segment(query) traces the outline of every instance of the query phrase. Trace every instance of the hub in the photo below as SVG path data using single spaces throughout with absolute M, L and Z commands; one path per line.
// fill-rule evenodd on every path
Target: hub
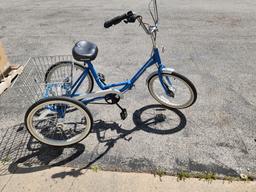
M 56 128 L 62 130 L 63 130 L 64 126 L 64 124 L 62 123 L 57 123 Z

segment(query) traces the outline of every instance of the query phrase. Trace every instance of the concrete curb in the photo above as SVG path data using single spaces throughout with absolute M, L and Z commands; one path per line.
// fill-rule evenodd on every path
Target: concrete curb
M 41 171 L 23 174 L 16 174 L 0 176 L 0 191 L 3 192 L 14 191 L 18 192 L 29 191 L 63 191 L 61 192 L 70 191 L 95 191 L 99 192 L 118 191 L 145 191 L 149 192 L 154 191 L 166 191 L 187 192 L 185 191 L 194 192 L 192 191 L 201 192 L 214 192 L 218 191 L 233 192 L 255 192 L 256 188 L 256 182 L 249 182 L 235 181 L 231 182 L 219 180 L 215 180 L 211 182 L 200 180 L 193 178 L 182 181 L 177 181 L 177 178 L 172 176 L 165 176 L 160 179 L 159 177 L 151 174 L 139 173 L 129 173 L 115 172 L 96 170 L 82 170 L 63 167 L 55 167 L 47 169 Z

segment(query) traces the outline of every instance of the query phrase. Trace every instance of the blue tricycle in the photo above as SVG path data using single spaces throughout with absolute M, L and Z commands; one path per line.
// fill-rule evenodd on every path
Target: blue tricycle
M 147 79 L 147 84 L 149 92 L 154 99 L 166 107 L 179 109 L 186 108 L 194 104 L 197 98 L 197 93 L 195 87 L 191 81 L 176 72 L 171 68 L 167 68 L 161 61 L 159 50 L 156 43 L 158 28 L 158 10 L 156 0 L 151 0 L 149 4 L 149 10 L 153 20 L 154 24 L 150 25 L 143 22 L 142 16 L 138 15 L 131 11 L 107 21 L 104 23 L 104 27 L 108 28 L 121 22 L 132 23 L 138 21 L 140 25 L 151 38 L 153 46 L 151 56 L 141 68 L 132 76 L 130 80 L 116 83 L 106 83 L 104 75 L 97 72 L 92 62 L 96 57 L 98 52 L 98 48 L 95 44 L 88 41 L 78 41 L 73 48 L 72 53 L 73 57 L 76 61 L 83 62 L 83 65 L 76 62 L 68 61 L 64 61 L 53 64 L 47 71 L 45 75 L 45 88 L 44 97 L 30 106 L 25 115 L 25 125 L 32 136 L 39 141 L 45 144 L 53 146 L 68 146 L 79 142 L 85 138 L 91 131 L 93 120 L 92 116 L 86 105 L 99 100 L 103 100 L 108 104 L 116 104 L 121 110 L 120 116 L 123 120 L 127 117 L 127 113 L 126 109 L 120 106 L 119 102 L 123 97 L 124 93 L 132 89 L 135 83 L 150 66 L 155 66 L 157 70 L 149 75 Z M 72 78 L 63 76 L 61 80 L 58 80 L 62 95 L 56 95 L 51 92 L 56 83 L 54 75 L 65 68 L 69 68 L 72 64 L 72 70 L 80 72 L 78 76 Z M 92 92 L 95 81 L 101 91 Z

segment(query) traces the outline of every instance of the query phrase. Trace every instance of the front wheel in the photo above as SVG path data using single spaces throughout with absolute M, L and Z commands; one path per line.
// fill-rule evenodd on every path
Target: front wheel
M 162 75 L 163 84 L 166 88 L 166 91 L 163 87 L 160 81 L 159 76 L 157 73 L 151 77 L 148 81 L 148 87 L 149 91 L 153 98 L 161 104 L 168 107 L 172 108 L 183 109 L 181 108 L 186 108 L 194 104 L 197 98 L 197 92 L 195 87 L 191 81 L 182 75 L 175 72 L 163 72 Z
M 79 142 L 85 138 L 90 132 L 93 122 L 91 114 L 82 102 L 66 97 L 49 97 L 40 100 L 32 105 L 28 110 L 25 115 L 25 123 L 26 127 L 31 135 L 36 139 L 42 143 L 53 146 L 66 146 L 74 144 Z

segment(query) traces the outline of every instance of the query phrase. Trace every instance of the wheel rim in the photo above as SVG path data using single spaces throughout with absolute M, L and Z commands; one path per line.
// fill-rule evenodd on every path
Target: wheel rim
M 89 134 L 91 126 L 91 120 L 88 114 L 83 108 L 76 104 L 71 102 L 59 100 L 52 101 L 48 101 L 40 104 L 33 108 L 29 114 L 27 118 L 27 127 L 32 135 L 37 139 L 42 142 L 49 145 L 58 146 L 64 146 L 73 144 L 78 142 L 84 138 Z M 64 118 L 60 114 L 60 109 L 65 109 L 65 114 Z M 52 106 L 57 106 L 58 110 L 54 110 Z M 52 107 L 50 110 L 49 106 Z
M 194 99 L 194 96 L 192 88 L 182 79 L 180 77 L 165 73 L 163 75 L 163 80 L 170 89 L 174 94 L 174 97 L 168 96 L 165 92 L 165 91 L 160 82 L 158 75 L 153 76 L 149 84 L 149 90 L 153 97 L 160 103 L 169 107 L 176 108 L 184 108 L 190 106 Z
M 72 63 L 62 63 L 58 65 L 57 65 L 49 71 L 46 81 L 48 83 L 52 83 L 68 81 L 67 80 L 68 77 L 70 82 L 71 80 L 70 76 L 71 76 Z M 77 91 L 79 93 L 87 92 L 85 93 L 87 93 L 91 91 L 92 81 L 88 74 L 83 82 L 79 87 Z M 78 65 L 75 65 L 74 63 L 73 74 L 73 84 L 78 79 L 83 72 L 84 70 L 84 68 Z

